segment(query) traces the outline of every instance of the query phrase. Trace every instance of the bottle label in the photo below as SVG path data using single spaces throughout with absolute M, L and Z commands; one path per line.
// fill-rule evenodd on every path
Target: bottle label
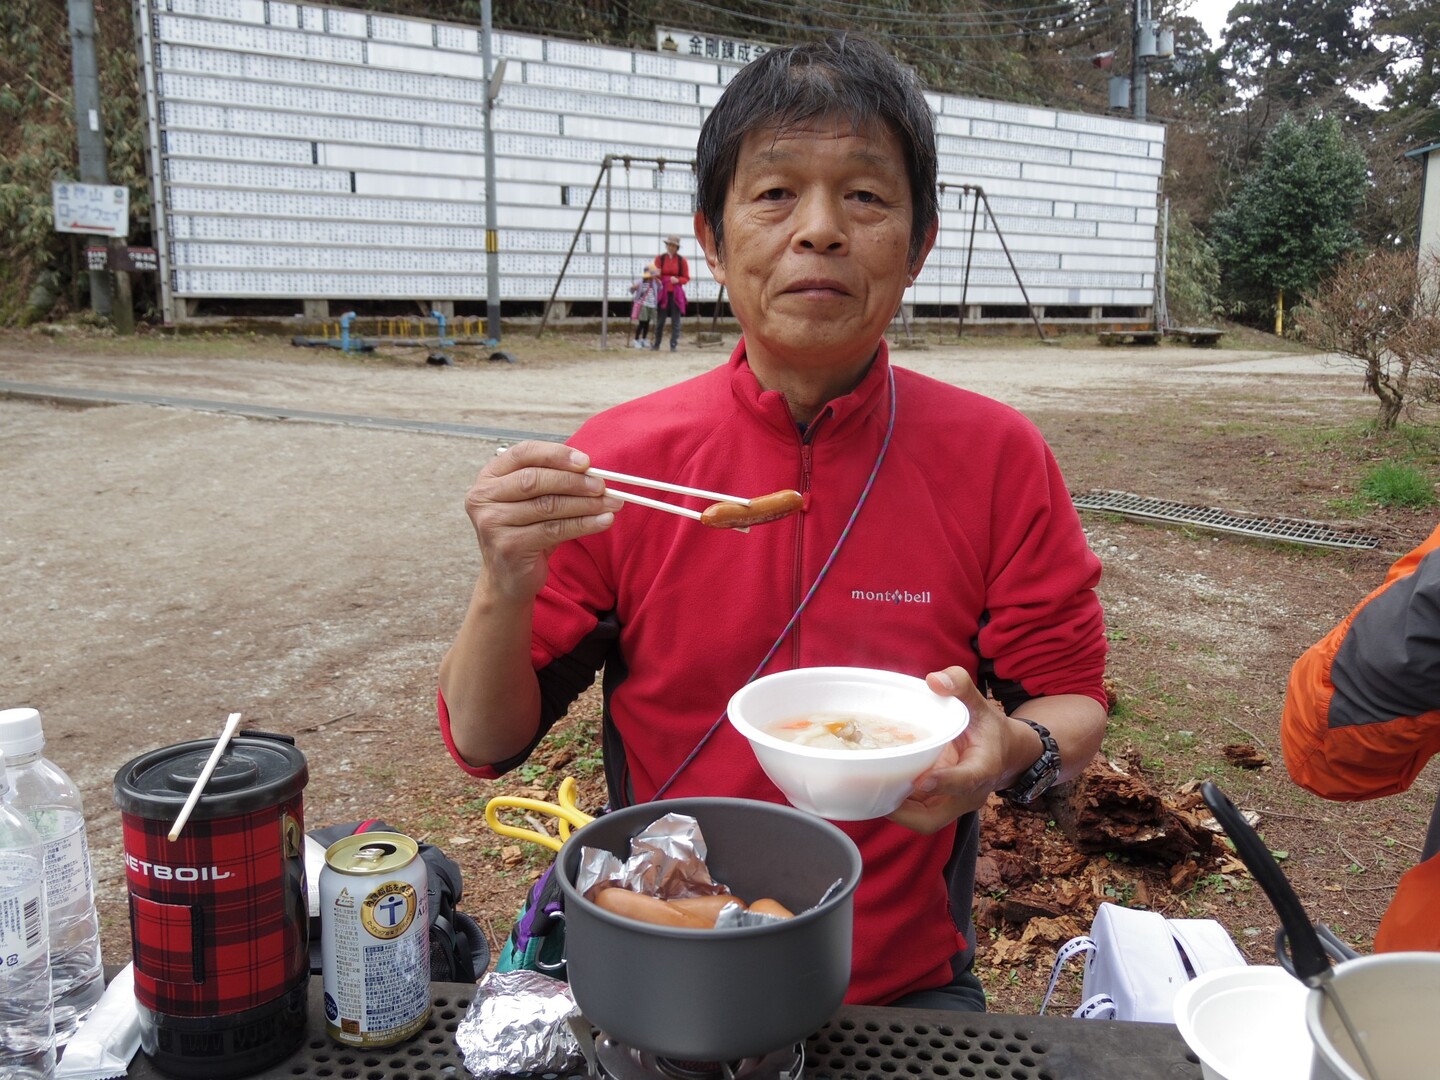
M 0 852 L 0 880 L 18 885 L 0 897 L 0 968 L 23 967 L 49 946 L 45 931 L 43 896 L 43 876 L 37 860 L 18 852 Z
M 93 895 L 92 870 L 83 816 L 74 810 L 57 808 L 31 808 L 25 813 L 44 842 L 47 901 L 52 912 L 80 899 Z
M 58 910 L 75 901 L 92 896 L 93 892 L 91 863 L 85 831 L 83 827 L 65 836 L 45 843 L 45 886 L 50 910 Z

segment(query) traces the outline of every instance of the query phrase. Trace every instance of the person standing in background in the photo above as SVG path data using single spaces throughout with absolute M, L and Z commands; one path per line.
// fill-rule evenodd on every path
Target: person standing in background
M 686 310 L 685 286 L 690 279 L 687 259 L 679 254 L 680 240 L 678 235 L 673 234 L 666 237 L 665 252 L 656 258 L 654 264 L 657 269 L 661 291 L 657 306 L 657 325 L 652 349 L 658 350 L 661 346 L 667 315 L 671 322 L 670 350 L 675 351 L 678 345 L 681 318 Z
M 629 288 L 634 297 L 631 312 L 631 320 L 637 325 L 630 344 L 635 348 L 645 348 L 649 340 L 649 331 L 652 317 L 657 308 L 660 285 L 653 265 L 646 265 L 642 271 L 642 277 Z

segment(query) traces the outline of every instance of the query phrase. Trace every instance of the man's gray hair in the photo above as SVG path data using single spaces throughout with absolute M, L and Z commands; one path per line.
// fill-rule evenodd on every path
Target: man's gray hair
M 909 252 L 911 261 L 918 257 L 938 213 L 936 193 L 936 149 L 932 115 L 916 75 L 873 41 L 847 32 L 816 42 L 773 50 L 739 70 L 702 126 L 697 147 L 698 209 L 715 235 L 716 246 L 723 252 L 723 213 L 744 140 L 753 132 L 766 130 L 784 133 L 816 119 L 843 118 L 858 132 L 881 123 L 900 143 L 910 185 L 913 211 Z

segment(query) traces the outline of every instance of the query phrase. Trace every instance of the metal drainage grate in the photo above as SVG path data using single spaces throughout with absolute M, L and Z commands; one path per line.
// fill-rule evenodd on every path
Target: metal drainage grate
M 1193 506 L 1124 492 L 1098 490 L 1072 497 L 1077 509 L 1110 512 L 1132 517 L 1186 524 L 1263 539 L 1269 539 L 1316 546 L 1367 550 L 1378 547 L 1379 539 L 1373 536 L 1343 532 L 1322 524 L 1301 519 L 1253 517 L 1234 514 L 1218 509 Z

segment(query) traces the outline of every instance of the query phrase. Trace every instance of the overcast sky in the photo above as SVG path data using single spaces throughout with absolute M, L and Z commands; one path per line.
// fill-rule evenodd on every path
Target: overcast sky
M 1213 43 L 1218 41 L 1225 24 L 1228 13 L 1239 0 L 1193 0 L 1186 13 L 1198 20 L 1205 28 Z

